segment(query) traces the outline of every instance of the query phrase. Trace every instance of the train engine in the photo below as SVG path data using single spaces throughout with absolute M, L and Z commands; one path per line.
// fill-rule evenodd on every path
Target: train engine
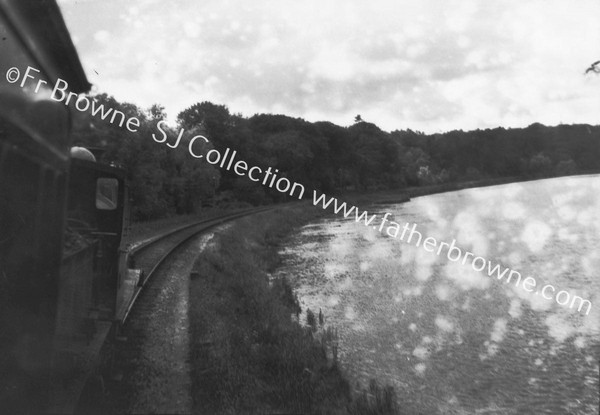
M 124 234 L 128 224 L 128 196 L 124 169 L 98 163 L 90 152 L 84 149 L 71 149 L 71 129 L 73 108 L 51 100 L 49 86 L 24 87 L 10 80 L 18 69 L 37 68 L 39 75 L 51 84 L 60 78 L 67 81 L 73 93 L 86 93 L 90 87 L 55 0 L 0 0 L 0 341 L 0 409 L 7 413 L 73 412 L 79 395 L 86 381 L 99 364 L 100 350 L 107 344 L 106 340 L 118 327 L 119 310 L 127 301 L 125 294 L 133 290 L 128 275 Z

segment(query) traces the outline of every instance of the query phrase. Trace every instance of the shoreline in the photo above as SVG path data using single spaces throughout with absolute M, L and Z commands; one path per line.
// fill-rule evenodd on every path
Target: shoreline
M 581 172 L 576 174 L 568 175 L 544 177 L 508 177 L 478 180 L 462 182 L 456 182 L 419 186 L 408 187 L 396 190 L 384 190 L 361 192 L 352 191 L 339 194 L 339 197 L 347 198 L 350 200 L 354 200 L 358 203 L 365 203 L 367 198 L 373 199 L 368 203 L 377 204 L 385 204 L 404 203 L 414 198 L 423 196 L 483 187 L 489 187 L 509 184 L 556 179 L 566 177 L 578 177 L 600 175 L 600 172 L 595 171 L 591 172 Z
M 558 191 L 555 193 L 551 192 L 550 195 L 559 194 L 558 190 L 562 189 L 564 183 L 569 182 L 570 186 L 571 184 L 576 183 L 575 180 L 581 179 L 585 180 L 590 183 L 597 185 L 600 178 L 597 173 L 592 174 L 578 175 L 567 176 L 563 176 L 555 178 L 544 178 L 528 180 L 528 181 L 536 181 L 558 179 L 558 181 L 554 184 L 554 188 Z M 540 183 L 532 183 L 528 185 L 530 189 L 536 189 L 543 185 Z M 318 271 L 314 271 L 308 270 L 306 274 L 317 274 L 318 276 Z M 317 288 L 312 289 L 316 292 L 323 292 L 328 290 L 322 290 L 317 287 Z M 522 192 L 525 198 L 530 197 L 530 194 L 527 192 Z M 309 248 L 319 253 L 319 250 L 316 246 Z M 314 301 L 311 303 L 307 303 L 307 306 L 310 306 L 312 310 L 314 303 Z M 493 191 L 502 192 L 504 188 L 500 188 Z M 497 185 L 510 184 L 514 182 L 508 183 L 501 183 Z M 335 215 L 331 217 L 338 218 L 338 215 Z M 343 218 L 340 217 L 339 219 L 343 221 Z M 316 301 L 317 306 L 318 308 L 318 301 Z M 452 195 L 450 196 L 454 197 L 457 195 Z M 339 263 L 343 264 L 346 262 L 341 262 Z M 457 190 L 463 190 L 462 189 L 455 189 Z M 481 185 L 481 182 L 477 183 Z M 477 187 L 483 187 L 482 185 Z M 432 190 L 431 188 L 426 190 Z
M 215 235 L 215 245 L 201 254 L 193 269 L 190 287 L 190 309 L 192 370 L 195 412 L 208 411 L 212 413 L 241 412 L 279 413 L 283 411 L 312 412 L 316 409 L 335 410 L 341 413 L 360 413 L 349 408 L 367 408 L 379 402 L 396 405 L 396 391 L 376 383 L 375 394 L 365 389 L 357 393 L 344 369 L 331 359 L 331 345 L 319 338 L 309 325 L 300 324 L 297 317 L 300 312 L 295 290 L 285 280 L 273 282 L 271 275 L 281 266 L 282 256 L 279 251 L 301 227 L 327 217 L 331 214 L 307 202 L 278 207 L 274 211 L 238 221 L 230 228 Z M 443 192 L 513 183 L 508 180 L 492 180 L 419 188 L 416 197 Z M 371 194 L 364 194 L 355 203 L 374 202 Z M 324 396 L 330 396 L 325 407 L 319 405 Z M 299 391 L 309 378 L 309 390 Z
M 335 332 L 317 329 L 317 322 L 305 325 L 299 322 L 300 307 L 295 293 L 286 279 L 272 279 L 271 275 L 281 264 L 280 249 L 294 231 L 324 215 L 321 211 L 312 209 L 310 204 L 284 207 L 236 221 L 231 227 L 215 233 L 213 238 L 200 255 L 192 269 L 189 291 L 190 351 L 192 371 L 192 392 L 195 413 L 316 413 L 359 414 L 368 413 L 399 414 L 395 393 L 391 388 L 374 383 L 360 395 L 353 392 L 347 376 L 337 361 Z

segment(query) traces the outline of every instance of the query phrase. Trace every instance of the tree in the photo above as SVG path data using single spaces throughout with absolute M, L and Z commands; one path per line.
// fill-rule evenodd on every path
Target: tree
M 577 164 L 571 159 L 567 159 L 569 160 L 564 160 L 559 162 L 556 166 L 555 171 L 556 175 L 561 176 L 571 175 L 576 173 L 578 171 L 578 167 Z
M 219 151 L 223 150 L 230 144 L 231 134 L 231 128 L 233 125 L 232 117 L 228 109 L 225 105 L 218 105 L 204 100 L 204 102 L 195 104 L 179 113 L 177 117 L 177 121 L 180 126 L 188 130 L 199 128 L 203 130 L 208 139 L 212 142 Z
M 159 104 L 153 104 L 148 110 L 148 117 L 152 120 L 156 122 L 167 119 L 167 115 L 165 111 L 165 107 Z
M 529 170 L 532 175 L 537 176 L 544 176 L 548 174 L 551 169 L 552 163 L 549 157 L 548 157 L 542 153 L 538 153 L 531 158 L 529 162 Z

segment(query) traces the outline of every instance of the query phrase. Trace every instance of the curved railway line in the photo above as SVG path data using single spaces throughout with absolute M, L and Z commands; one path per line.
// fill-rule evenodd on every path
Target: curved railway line
M 142 270 L 135 288 L 135 292 L 119 325 L 119 332 L 114 341 L 105 347 L 105 359 L 110 362 L 103 375 L 88 384 L 77 409 L 83 413 L 146 413 L 150 412 L 189 413 L 192 409 L 191 385 L 189 365 L 187 308 L 188 300 L 189 273 L 197 255 L 207 241 L 206 234 L 221 225 L 242 217 L 267 211 L 275 207 L 263 207 L 250 209 L 200 221 L 176 228 L 131 245 L 129 253 L 133 256 L 136 267 Z
M 131 298 L 121 319 L 120 323 L 124 324 L 129 316 L 134 305 L 143 289 L 158 269 L 174 251 L 200 233 L 205 232 L 215 227 L 225 223 L 239 218 L 273 209 L 273 207 L 262 207 L 260 208 L 253 208 L 199 221 L 172 229 L 144 240 L 132 243 L 129 250 L 130 257 L 132 258 L 133 265 L 141 270 L 141 274 L 134 293 Z

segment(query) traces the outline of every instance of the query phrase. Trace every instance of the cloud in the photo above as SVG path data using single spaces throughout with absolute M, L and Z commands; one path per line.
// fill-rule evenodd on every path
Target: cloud
M 599 79 L 582 76 L 583 68 L 597 56 L 600 38 L 595 17 L 600 11 L 600 5 L 592 0 L 581 0 L 576 7 L 563 1 L 513 1 L 495 2 L 430 0 L 401 2 L 373 0 L 369 2 L 265 1 L 252 2 L 233 1 L 179 2 L 175 5 L 151 0 L 133 0 L 127 8 L 115 0 L 97 2 L 62 0 L 61 5 L 89 76 L 99 89 L 144 106 L 160 101 L 172 117 L 183 108 L 203 99 L 225 104 L 248 115 L 258 112 L 282 112 L 312 120 L 327 119 L 347 126 L 357 113 L 386 129 L 407 128 L 429 131 L 527 125 L 536 121 L 553 124 L 560 122 L 594 122 L 600 106 L 595 93 Z

